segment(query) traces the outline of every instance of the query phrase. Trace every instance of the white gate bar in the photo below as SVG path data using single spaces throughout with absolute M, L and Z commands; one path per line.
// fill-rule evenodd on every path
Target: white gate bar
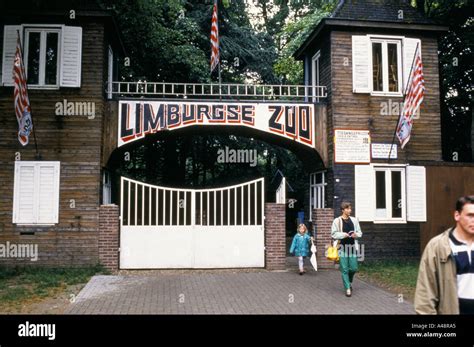
M 166 225 L 166 207 L 165 209 L 166 205 L 166 189 L 163 189 L 163 224 L 161 225 Z
M 244 204 L 243 206 L 244 200 L 244 196 L 243 192 L 244 190 L 244 186 L 239 187 L 241 188 L 241 224 L 239 225 L 244 225 Z
M 158 225 L 158 194 L 159 190 L 160 189 L 156 188 L 156 197 L 155 195 L 156 203 L 156 214 L 155 225 Z
M 170 224 L 168 225 L 173 225 L 172 214 L 173 216 L 173 190 L 169 190 L 170 192 Z
M 220 192 L 221 208 L 221 216 L 220 225 L 224 225 L 223 218 L 223 214 L 224 204 L 223 199 L 224 201 L 223 195 L 224 197 L 223 191 L 225 190 L 221 190 Z
M 138 186 L 139 185 L 135 184 L 135 207 L 134 205 L 135 214 L 134 225 L 136 226 L 138 224 L 137 221 L 137 213 L 138 215 L 137 209 L 138 211 L 137 204 L 137 198 Z
M 130 213 L 131 207 L 130 209 L 131 205 L 130 207 L 131 198 L 130 193 L 131 195 L 131 182 L 128 182 L 128 209 L 127 213 L 128 219 L 128 225 L 132 225 L 130 223 Z
M 183 218 L 184 224 L 182 225 L 186 225 L 187 219 L 187 192 L 184 192 L 184 198 L 183 202 L 184 210 L 183 208 L 184 214 Z
M 247 225 L 249 225 L 251 224 L 250 211 L 251 211 L 250 196 L 251 188 L 250 190 L 251 185 L 249 185 L 251 184 L 247 185 L 248 198 L 247 200 L 248 208 L 247 206 L 248 214 L 248 218 L 247 222 L 248 221 Z
M 200 225 L 203 225 L 203 209 L 204 211 L 203 206 L 203 192 L 199 192 L 200 198 L 200 208 L 199 212 L 200 218 Z M 198 193 L 197 191 L 196 193 Z
M 195 194 L 198 194 L 194 192 L 191 192 L 191 224 L 193 227 L 196 223 L 195 216 L 196 218 L 195 196 Z
M 124 179 L 122 176 L 120 182 L 121 187 L 120 208 L 121 212 L 120 213 L 121 219 L 123 219 L 124 205 L 124 193 L 123 195 L 124 189 Z M 123 225 L 123 222 L 120 223 Z M 129 208 L 128 209 L 129 211 Z
M 208 227 L 209 223 L 209 200 L 210 192 L 207 192 L 207 202 L 206 217 L 206 224 Z
M 254 225 L 256 225 L 258 224 L 258 220 L 257 216 L 258 212 L 257 208 L 258 204 L 258 198 L 257 200 L 258 195 L 257 182 L 255 182 L 254 185 Z
M 145 188 L 146 187 L 142 186 L 142 197 L 141 206 L 142 204 L 141 208 L 142 214 L 141 222 L 142 222 L 141 224 L 142 226 L 145 225 L 144 222 L 144 208 L 145 210 L 144 202 L 145 198 L 144 200 L 145 192 L 144 194 Z
M 149 206 L 149 221 L 148 225 L 152 225 L 151 221 L 152 215 L 152 202 L 151 204 L 152 198 L 152 188 L 149 188 L 149 196 L 148 200 L 150 201 Z
M 180 225 L 180 218 L 179 220 L 180 212 L 180 196 L 181 192 L 176 192 L 177 195 L 176 200 L 177 200 L 176 203 L 176 208 L 177 220 L 176 225 Z

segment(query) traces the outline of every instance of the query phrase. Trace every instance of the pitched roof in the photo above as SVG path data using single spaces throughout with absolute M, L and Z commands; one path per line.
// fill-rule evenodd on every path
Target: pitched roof
M 448 27 L 441 25 L 434 20 L 426 17 L 416 9 L 411 6 L 409 0 L 340 0 L 336 8 L 329 18 L 323 18 L 293 55 L 297 59 L 302 59 L 303 55 L 306 50 L 318 37 L 322 33 L 324 29 L 337 27 L 349 29 L 354 28 L 381 28 L 393 30 L 414 30 L 429 31 L 439 33 L 447 31 Z
M 413 24 L 435 24 L 436 22 L 429 18 L 410 5 L 408 0 L 341 0 L 331 16 L 333 18 L 355 20 L 386 22 L 408 23 Z M 398 17 L 402 10 L 403 18 Z

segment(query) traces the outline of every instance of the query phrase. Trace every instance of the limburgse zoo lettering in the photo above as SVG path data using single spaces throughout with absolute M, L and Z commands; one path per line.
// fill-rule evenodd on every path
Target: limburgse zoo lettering
M 177 103 L 161 102 L 121 101 L 119 107 L 119 131 L 118 147 L 162 130 L 171 130 L 196 125 L 207 125 L 246 126 L 287 138 L 291 139 L 307 146 L 314 147 L 314 106 L 305 104 L 278 104 L 256 103 L 217 103 L 183 102 Z

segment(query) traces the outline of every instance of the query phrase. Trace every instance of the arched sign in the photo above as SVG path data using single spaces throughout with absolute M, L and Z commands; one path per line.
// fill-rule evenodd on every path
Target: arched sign
M 140 139 L 148 134 L 152 134 L 164 130 L 174 130 L 189 126 L 210 125 L 243 126 L 270 133 L 289 139 L 310 147 L 314 148 L 315 138 L 314 105 L 310 104 L 275 103 L 247 103 L 225 102 L 187 102 L 130 100 L 132 101 L 120 101 L 119 106 L 118 137 L 118 147 Z

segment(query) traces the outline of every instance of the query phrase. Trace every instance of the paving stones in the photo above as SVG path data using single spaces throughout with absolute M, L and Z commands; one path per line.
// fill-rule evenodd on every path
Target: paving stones
M 75 302 L 68 307 L 65 313 L 74 314 L 414 314 L 413 304 L 406 302 L 399 303 L 396 295 L 361 281 L 356 278 L 353 285 L 353 295 L 349 298 L 345 297 L 339 271 L 309 271 L 303 276 L 299 276 L 297 271 L 278 272 L 260 271 L 209 271 L 189 271 L 161 271 L 155 272 L 151 271 L 144 274 L 131 272 L 125 275 L 94 276 L 79 294 Z

